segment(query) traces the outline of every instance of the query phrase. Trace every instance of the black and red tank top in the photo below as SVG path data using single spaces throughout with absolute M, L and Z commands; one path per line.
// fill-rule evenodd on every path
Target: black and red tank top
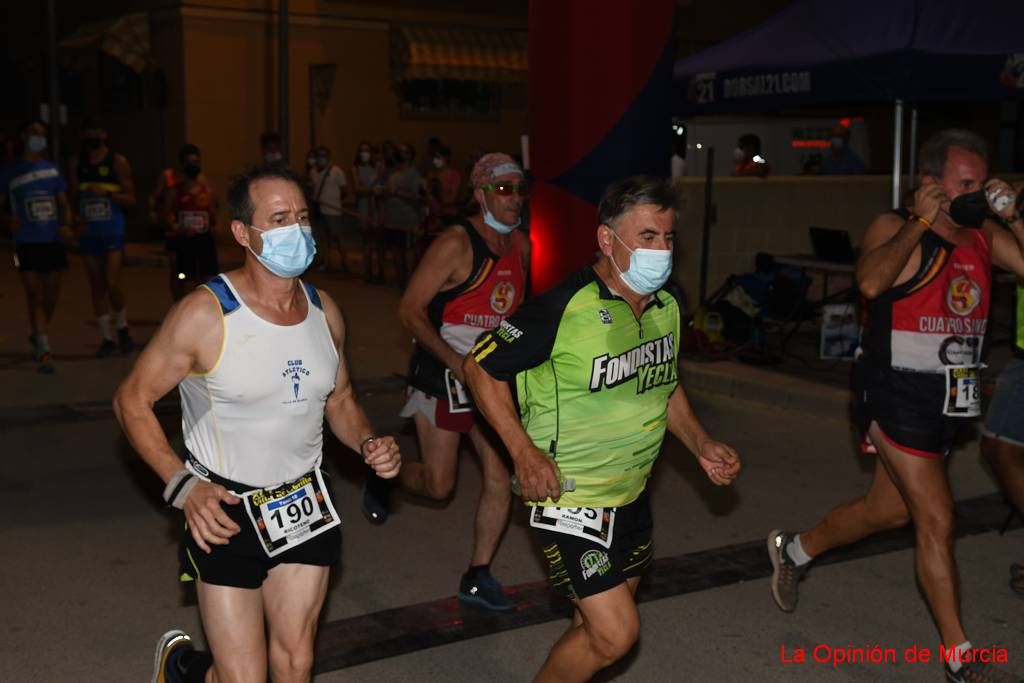
M 521 232 L 514 232 L 513 246 L 501 257 L 493 253 L 470 222 L 460 222 L 472 245 L 472 264 L 469 277 L 461 284 L 449 290 L 439 292 L 427 306 L 428 317 L 444 341 L 460 354 L 467 353 L 481 333 L 495 328 L 518 308 L 525 296 L 526 282 L 519 239 L 527 239 Z M 448 396 L 444 381 L 445 365 L 422 346 L 416 345 L 410 362 L 409 385 L 438 397 Z
M 179 232 L 185 236 L 193 236 L 208 233 L 212 224 L 213 212 L 213 197 L 209 188 L 201 184 L 195 185 L 191 190 L 182 182 L 171 190 L 174 194 L 173 205 L 174 219 L 178 226 Z
M 991 245 L 989 236 L 981 229 L 967 230 L 969 240 L 961 245 L 951 244 L 932 231 L 925 232 L 921 239 L 921 265 L 912 278 L 869 302 L 864 344 L 867 360 L 874 367 L 921 373 L 943 373 L 946 366 L 980 366 L 982 345 L 987 326 L 991 293 Z

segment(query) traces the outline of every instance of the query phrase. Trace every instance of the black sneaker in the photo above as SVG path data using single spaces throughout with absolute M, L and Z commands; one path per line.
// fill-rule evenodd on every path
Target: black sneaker
M 798 584 L 808 569 L 809 563 L 798 567 L 785 550 L 794 537 L 795 533 L 778 530 L 773 530 L 767 537 L 767 548 L 773 568 L 773 573 L 771 581 L 771 590 L 773 598 L 779 608 L 785 612 L 794 612 L 798 599 Z
M 47 351 L 42 353 L 39 359 L 39 365 L 37 369 L 38 373 L 47 375 L 55 373 L 56 369 L 53 363 L 51 353 Z
M 1009 586 L 1012 591 L 1018 595 L 1024 597 L 1024 566 L 1020 563 L 1012 563 L 1009 570 L 1010 574 Z
M 371 470 L 368 474 L 364 484 L 362 502 L 362 511 L 367 520 L 376 525 L 381 525 L 385 523 L 389 515 L 389 506 L 391 490 L 391 482 L 379 477 Z
M 129 353 L 135 349 L 135 344 L 130 335 L 128 327 L 117 329 L 118 341 L 118 350 L 122 353 Z
M 184 683 L 179 670 L 172 660 L 172 656 L 176 659 L 183 651 L 194 649 L 189 635 L 183 631 L 174 629 L 161 636 L 156 645 L 153 664 L 153 675 L 150 683 Z
M 948 663 L 944 665 L 947 680 L 953 683 L 1020 683 L 1020 679 L 1003 670 L 986 663 L 978 662 L 963 663 L 957 673 L 951 670 Z
M 506 612 L 514 611 L 516 605 L 504 592 L 500 583 L 487 571 L 478 575 L 474 580 L 464 574 L 460 582 L 458 597 L 460 601 L 482 606 L 493 611 Z
M 96 353 L 96 358 L 103 359 L 112 356 L 117 350 L 116 344 L 110 340 L 104 339 Z
M 31 335 L 27 338 L 32 349 L 32 360 L 35 362 L 39 362 L 41 359 L 44 352 L 40 345 L 37 342 L 35 335 Z

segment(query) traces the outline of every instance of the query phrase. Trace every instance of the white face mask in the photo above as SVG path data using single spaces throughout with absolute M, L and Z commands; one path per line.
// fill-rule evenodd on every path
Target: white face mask
M 435 157 L 432 161 L 434 167 L 438 169 L 442 168 L 444 165 L 444 159 L 439 157 Z
M 613 258 L 609 257 L 623 282 L 637 294 L 646 295 L 652 294 L 662 287 L 667 281 L 672 269 L 673 250 L 651 249 L 642 248 L 630 249 L 613 230 L 614 237 L 631 253 L 629 268 L 624 272 L 619 269 Z

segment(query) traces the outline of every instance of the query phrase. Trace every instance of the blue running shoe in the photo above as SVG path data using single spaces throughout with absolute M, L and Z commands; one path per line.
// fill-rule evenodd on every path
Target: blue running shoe
M 510 612 L 516 608 L 516 604 L 505 594 L 501 585 L 489 572 L 482 572 L 472 579 L 465 575 L 461 578 L 458 595 L 459 600 L 464 602 L 482 606 L 490 610 L 501 612 Z

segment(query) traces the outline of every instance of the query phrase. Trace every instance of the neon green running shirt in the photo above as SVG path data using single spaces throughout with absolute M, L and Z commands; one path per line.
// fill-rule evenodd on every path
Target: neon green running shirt
M 564 493 L 556 505 L 565 507 L 618 507 L 632 502 L 642 493 L 661 447 L 667 424 L 667 399 L 678 384 L 677 355 L 681 313 L 676 298 L 665 289 L 657 291 L 638 320 L 627 302 L 610 291 L 590 266 L 572 275 L 551 290 L 526 302 L 498 328 L 481 336 L 471 353 L 484 370 L 496 379 L 510 383 L 523 426 L 535 445 L 555 458 L 563 479 L 575 479 L 576 490 Z M 540 505 L 555 505 L 550 499 Z

